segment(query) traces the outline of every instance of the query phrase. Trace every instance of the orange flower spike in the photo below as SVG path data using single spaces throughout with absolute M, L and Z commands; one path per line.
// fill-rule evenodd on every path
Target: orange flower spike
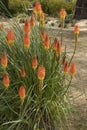
M 64 65 L 64 74 L 66 75 L 68 72 L 68 62 L 66 61 Z
M 34 11 L 35 14 L 40 14 L 42 12 L 42 8 L 40 2 L 36 2 L 35 4 Z
M 75 39 L 75 43 L 79 42 L 78 41 L 79 28 L 78 24 L 77 26 L 76 24 L 74 28 Z
M 54 41 L 53 48 L 56 52 L 59 45 L 59 42 L 57 38 L 56 37 Z
M 59 56 L 62 52 L 62 46 L 59 44 L 57 48 L 57 52 L 59 53 Z
M 48 35 L 46 35 L 44 42 L 44 47 L 47 51 L 50 47 L 50 41 Z
M 26 34 L 30 34 L 30 23 L 27 19 L 24 24 L 24 33 Z
M 35 24 L 35 19 L 34 15 L 32 15 L 30 21 L 30 25 L 32 28 Z
M 76 72 L 76 65 L 73 61 L 70 66 L 70 74 L 72 78 Z
M 28 34 L 24 34 L 24 40 L 23 38 L 24 43 L 24 47 L 27 51 L 29 49 L 30 45 L 30 36 Z
M 3 78 L 3 83 L 6 88 L 7 89 L 8 89 L 10 82 L 9 77 L 7 72 L 5 72 Z
M 43 29 L 41 32 L 41 37 L 43 41 L 44 41 L 46 37 L 46 34 Z
M 20 73 L 22 78 L 25 78 L 26 75 L 25 70 L 23 65 Z
M 32 60 L 32 68 L 35 70 L 36 69 L 38 64 L 36 55 L 35 54 Z
M 9 45 L 13 45 L 14 41 L 14 31 L 12 30 L 8 30 L 7 35 L 7 42 Z
M 79 30 L 80 30 L 78 25 L 75 25 L 74 30 L 74 32 L 77 36 L 79 34 Z
M 26 97 L 26 91 L 24 86 L 22 85 L 19 89 L 19 96 L 21 100 L 21 104 L 23 105 L 25 97 Z
M 45 67 L 41 66 L 38 68 L 38 79 L 42 81 L 44 80 L 46 71 L 45 72 Z
M 1 64 L 4 69 L 6 69 L 8 63 L 8 59 L 5 51 L 4 51 L 1 58 Z
M 61 20 L 65 20 L 65 18 L 67 14 L 64 8 L 63 7 L 60 11 L 60 18 Z

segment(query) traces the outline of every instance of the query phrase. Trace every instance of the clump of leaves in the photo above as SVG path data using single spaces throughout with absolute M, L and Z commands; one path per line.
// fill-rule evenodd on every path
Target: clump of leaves
M 65 16 L 60 13 L 61 23 L 61 42 L 56 38 L 52 40 L 45 31 L 44 26 L 44 17 L 40 14 L 41 10 L 42 12 L 40 3 L 37 3 L 34 12 L 35 14 L 30 19 L 25 21 L 23 27 L 20 27 L 20 25 L 14 21 L 8 30 L 4 30 L 0 29 L 0 55 L 1 59 L 0 72 L 0 109 L 0 124 L 0 128 L 3 130 L 5 129 L 10 130 L 22 130 L 26 129 L 31 130 L 55 130 L 60 128 L 67 129 L 66 123 L 65 118 L 66 120 L 66 115 L 68 111 L 68 97 L 67 93 L 76 70 L 75 63 L 71 63 L 74 56 L 78 39 L 79 28 L 76 25 L 75 29 L 75 46 L 73 54 L 69 61 L 67 54 L 66 48 L 64 49 L 62 48 L 63 44 L 63 31 Z M 41 23 L 39 27 L 37 23 L 37 19 Z M 70 73 L 68 73 L 68 69 L 70 66 Z M 64 11 L 66 10 L 61 10 Z

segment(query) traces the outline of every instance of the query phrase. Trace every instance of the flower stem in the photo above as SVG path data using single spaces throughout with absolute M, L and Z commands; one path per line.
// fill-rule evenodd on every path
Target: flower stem
M 26 50 L 26 63 L 28 68 L 29 74 L 30 76 L 29 65 L 28 59 L 29 60 L 28 54 L 28 50 Z
M 61 47 L 63 44 L 63 27 L 61 27 Z
M 75 46 L 74 49 L 73 54 L 69 62 L 69 67 L 71 63 L 76 51 L 77 43 L 78 42 L 75 42 Z

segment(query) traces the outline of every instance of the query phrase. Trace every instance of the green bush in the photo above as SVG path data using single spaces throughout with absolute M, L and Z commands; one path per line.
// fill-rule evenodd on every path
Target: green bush
M 18 0 L 13 1 L 15 0 L 9 0 L 9 9 L 10 9 L 12 13 L 17 13 L 15 14 L 25 12 L 31 5 L 31 3 L 27 0 L 22 0 L 24 1 Z
M 29 24 L 24 24 L 27 26 L 20 26 L 14 19 L 14 22 L 10 23 L 10 30 L 0 28 L 0 60 L 1 58 L 0 65 L 0 120 L 0 130 L 53 130 L 57 130 L 61 128 L 63 130 L 68 130 L 68 128 L 66 123 L 67 117 L 66 119 L 67 114 L 71 111 L 69 102 L 69 98 L 68 91 L 71 84 L 71 82 L 76 70 L 75 66 L 72 66 L 72 69 L 70 69 L 72 64 L 72 60 L 74 56 L 76 50 L 77 44 L 77 37 L 76 37 L 74 47 L 75 45 L 74 50 L 72 56 L 68 58 L 68 50 L 62 48 L 63 42 L 63 28 L 61 28 L 60 35 L 61 33 L 60 39 L 62 40 L 58 41 L 58 39 L 52 38 L 47 34 L 46 30 L 43 29 L 38 26 L 36 20 L 35 26 L 34 26 L 30 28 Z M 37 64 L 35 61 L 33 65 L 32 66 L 32 61 L 35 54 L 37 58 Z M 22 92 L 21 95 L 19 94 L 21 86 L 25 89 L 26 93 Z M 25 76 L 24 76 L 23 72 L 21 76 L 22 68 L 23 66 L 25 71 Z M 44 66 L 45 70 L 46 71 L 41 70 Z M 41 35 L 43 31 L 46 33 L 42 35 Z M 36 63 L 36 70 L 34 67 Z M 8 76 L 10 80 L 8 80 L 7 76 Z M 26 38 L 26 35 L 28 39 L 23 39 Z M 8 65 L 7 62 L 7 58 L 8 60 Z M 23 100 L 23 96 L 24 94 L 24 98 Z M 5 54 L 5 56 L 2 55 Z
M 57 16 L 59 11 L 61 8 L 65 8 L 67 12 L 68 14 L 69 12 L 69 14 L 73 12 L 75 6 L 76 0 L 69 2 L 65 2 L 65 0 L 48 0 L 46 1 L 42 0 L 41 3 L 42 3 L 42 7 L 44 11 L 45 12 L 50 15 L 55 16 Z

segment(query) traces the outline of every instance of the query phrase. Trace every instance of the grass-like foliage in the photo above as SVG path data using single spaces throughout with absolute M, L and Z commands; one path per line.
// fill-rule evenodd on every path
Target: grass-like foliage
M 0 67 L 0 130 L 6 130 L 4 129 L 11 130 L 55 130 L 68 129 L 66 123 L 66 116 L 68 112 L 68 95 L 67 93 L 71 83 L 74 74 L 76 70 L 75 63 L 71 63 L 75 53 L 78 35 L 79 31 L 78 26 L 75 27 L 75 48 L 72 56 L 69 61 L 68 59 L 66 50 L 63 46 L 63 30 L 66 13 L 63 8 L 60 13 L 61 23 L 61 42 L 57 38 L 51 39 L 45 31 L 44 22 L 44 15 L 41 9 L 41 5 L 37 2 L 34 9 L 34 15 L 32 15 L 31 19 L 27 19 L 22 27 L 15 21 L 11 24 L 9 24 L 9 28 L 4 28 L 3 23 L 0 27 L 0 60 L 1 58 Z M 70 71 L 68 74 L 68 69 L 70 67 Z M 41 23 L 38 25 L 39 21 Z

